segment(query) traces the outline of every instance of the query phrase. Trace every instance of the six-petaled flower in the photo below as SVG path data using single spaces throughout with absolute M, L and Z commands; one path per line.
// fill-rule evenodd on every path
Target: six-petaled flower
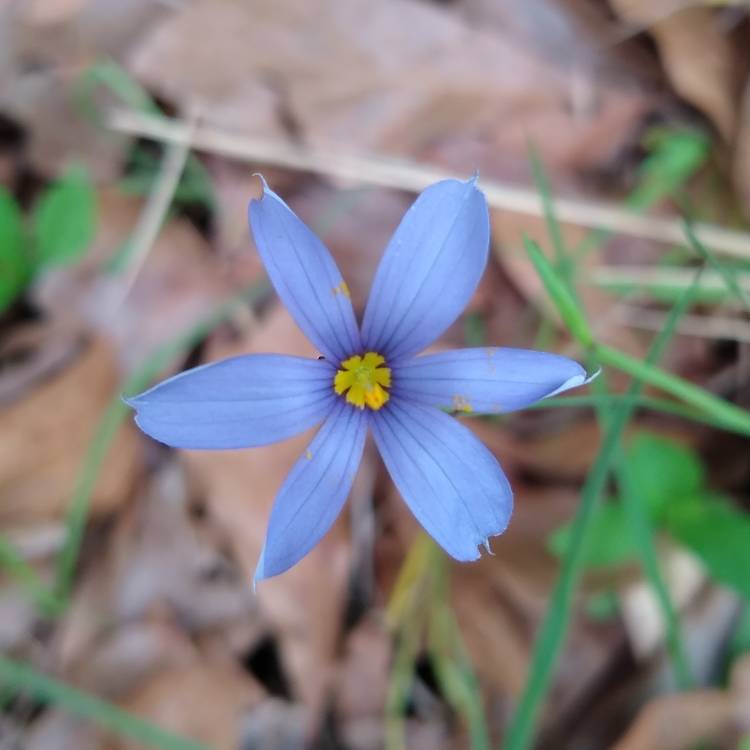
M 141 430 L 165 444 L 184 449 L 232 449 L 266 445 L 323 424 L 282 485 L 272 510 L 264 546 L 255 575 L 256 581 L 284 572 L 306 555 L 329 529 L 341 511 L 361 459 L 368 428 L 398 489 L 418 521 L 451 556 L 463 562 L 479 558 L 479 547 L 506 529 L 512 510 L 512 490 L 495 457 L 468 428 L 446 412 L 507 413 L 587 382 L 585 370 L 575 361 L 556 354 L 506 348 L 465 349 L 417 356 L 455 321 L 475 291 L 488 259 L 489 221 L 485 197 L 472 180 L 442 180 L 424 191 L 405 215 L 387 247 L 376 274 L 360 328 L 357 323 L 346 284 L 326 247 L 264 182 L 262 198 L 250 202 L 249 219 L 256 243 L 272 284 L 302 330 L 323 356 L 319 360 L 265 353 L 241 356 L 186 371 L 129 400 Z

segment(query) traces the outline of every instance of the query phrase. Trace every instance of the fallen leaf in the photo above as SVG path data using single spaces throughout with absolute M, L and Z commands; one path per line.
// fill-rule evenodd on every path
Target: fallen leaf
M 702 5 L 670 0 L 611 0 L 612 7 L 623 20 L 639 29 L 645 30 L 654 38 L 668 77 L 677 93 L 709 117 L 726 142 L 732 143 L 737 121 L 737 99 L 734 76 L 736 63 L 732 41 L 726 30 L 722 29 L 714 9 Z
M 82 112 L 79 93 L 73 84 L 80 73 L 96 59 L 119 59 L 144 29 L 169 12 L 165 4 L 144 0 L 31 0 L 31 2 L 0 4 L 0 108 L 27 130 L 27 139 L 23 155 L 40 174 L 54 175 L 60 172 L 72 158 L 84 163 L 95 178 L 110 181 L 118 175 L 122 167 L 124 148 L 129 139 L 106 130 Z M 98 104 L 111 103 L 114 97 L 101 90 L 93 99 Z
M 49 315 L 65 320 L 74 315 L 114 340 L 127 371 L 137 367 L 159 346 L 173 340 L 208 315 L 238 287 L 230 275 L 231 269 L 217 262 L 208 245 L 195 228 L 186 219 L 172 219 L 162 228 L 130 287 L 128 269 L 118 275 L 108 269 L 108 263 L 127 246 L 145 203 L 140 199 L 123 195 L 116 190 L 101 191 L 97 237 L 83 260 L 74 267 L 50 271 L 39 280 L 32 292 L 35 300 Z
M 0 525 L 8 527 L 61 519 L 65 513 L 80 475 L 82 463 L 105 411 L 116 392 L 119 380 L 114 351 L 104 339 L 85 335 L 79 330 L 67 331 L 51 328 L 44 332 L 40 343 L 31 355 L 27 351 L 27 372 L 34 367 L 33 357 L 43 358 L 33 385 L 11 402 L 0 406 L 0 429 L 5 436 L 3 450 L 0 454 L 0 490 L 4 498 L 0 511 Z M 118 507 L 127 497 L 139 456 L 139 442 L 131 425 L 125 425 L 119 431 L 105 458 L 91 497 L 91 509 L 94 516 L 108 513 Z M 69 356 L 45 361 L 44 347 L 58 345 L 62 337 L 70 343 Z M 3 351 L 6 358 L 13 356 L 11 344 Z M 13 378 L 12 367 L 3 377 Z
M 262 700 L 263 691 L 249 676 L 230 663 L 217 660 L 202 660 L 190 665 L 163 670 L 140 685 L 121 704 L 123 708 L 156 724 L 164 729 L 203 743 L 217 750 L 233 750 L 240 746 L 244 723 L 250 708 Z M 109 750 L 134 750 L 143 746 L 122 737 L 113 737 L 108 746 Z
M 733 162 L 733 176 L 739 197 L 742 202 L 746 215 L 750 214 L 750 77 L 747 78 L 742 95 L 739 116 L 739 122 Z
M 468 27 L 460 17 L 437 5 L 398 0 L 382 4 L 320 0 L 311 3 L 288 0 L 272 5 L 225 0 L 193 3 L 157 26 L 130 57 L 130 68 L 138 78 L 181 106 L 189 100 L 201 109 L 207 122 L 260 135 L 284 136 L 289 133 L 308 142 L 333 144 L 341 148 L 440 157 L 464 173 L 481 164 L 485 173 L 528 173 L 525 154 L 529 138 L 539 143 L 545 160 L 558 166 L 575 164 L 581 169 L 612 157 L 617 133 L 628 133 L 651 104 L 634 87 L 618 86 L 612 81 L 592 81 L 594 104 L 587 113 L 570 110 L 571 79 L 560 67 L 543 62 L 511 35 Z M 258 97 L 258 90 L 272 86 L 277 99 L 275 121 L 269 121 L 268 93 Z M 207 36 L 223 39 L 221 48 L 209 50 L 199 42 Z M 252 112 L 251 105 L 257 98 L 262 104 L 259 115 Z M 410 31 L 420 28 L 418 40 Z
M 52 25 L 67 21 L 77 15 L 90 0 L 31 0 L 26 2 L 21 10 L 23 20 L 28 23 L 43 25 Z
M 174 462 L 168 462 L 154 475 L 137 502 L 120 516 L 110 538 L 98 542 L 104 547 L 96 565 L 86 567 L 72 605 L 56 636 L 56 651 L 60 667 L 72 677 L 101 691 L 119 673 L 124 681 L 126 675 L 137 675 L 168 659 L 171 663 L 186 651 L 176 631 L 169 648 L 159 650 L 158 641 L 174 628 L 172 621 L 179 623 L 179 631 L 194 634 L 220 628 L 238 621 L 257 619 L 257 606 L 247 582 L 226 550 L 227 537 L 206 518 L 194 519 L 191 514 L 191 502 L 181 467 Z M 143 631 L 134 630 L 135 645 L 143 647 L 140 660 L 134 658 L 119 670 L 108 670 L 107 666 L 117 661 L 133 642 L 126 632 L 113 631 L 113 624 L 139 622 L 145 627 Z M 153 613 L 160 615 L 152 622 Z

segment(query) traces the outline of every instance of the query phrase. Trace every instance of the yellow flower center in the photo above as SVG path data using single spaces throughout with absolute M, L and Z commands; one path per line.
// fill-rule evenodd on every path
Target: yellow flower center
M 342 369 L 338 370 L 334 379 L 334 389 L 337 395 L 346 394 L 346 401 L 362 409 L 366 406 L 373 410 L 378 410 L 389 400 L 389 394 L 386 389 L 391 386 L 391 372 L 390 368 L 383 366 L 386 358 L 374 352 L 368 352 L 361 356 L 353 356 L 341 363 Z

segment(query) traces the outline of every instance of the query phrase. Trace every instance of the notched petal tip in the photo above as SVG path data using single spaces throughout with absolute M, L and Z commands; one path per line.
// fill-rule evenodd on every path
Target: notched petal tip
M 599 376 L 601 372 L 601 367 L 599 367 L 590 375 L 588 375 L 581 385 L 583 385 L 587 384 L 591 382 Z
M 133 409 L 137 409 L 137 401 L 140 395 L 128 396 L 124 395 L 126 394 L 121 394 L 120 399 L 124 404 Z
M 569 390 L 586 385 L 595 379 L 601 372 L 601 368 L 599 368 L 594 372 L 592 374 L 588 375 L 583 367 L 581 367 L 581 372 L 569 378 L 552 392 L 544 398 L 549 398 Z

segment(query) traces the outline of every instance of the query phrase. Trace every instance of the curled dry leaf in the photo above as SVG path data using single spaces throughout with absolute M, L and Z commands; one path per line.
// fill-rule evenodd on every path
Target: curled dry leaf
M 657 44 L 662 62 L 675 91 L 687 101 L 709 117 L 726 142 L 732 142 L 737 120 L 736 94 L 734 77 L 736 62 L 732 43 L 726 30 L 722 29 L 714 9 L 699 4 L 670 0 L 609 0 L 615 11 L 625 22 L 650 33 Z
M 283 666 L 290 678 L 294 694 L 316 714 L 322 708 L 332 677 L 332 666 L 346 598 L 351 553 L 345 511 L 331 530 L 309 555 L 284 575 L 259 583 L 257 593 L 260 610 L 279 640 Z M 291 467 L 304 452 L 311 433 L 279 443 L 244 451 L 184 452 L 183 458 L 195 483 L 195 491 L 204 498 L 208 514 L 228 538 L 230 547 L 245 573 L 248 589 L 260 554 L 273 500 Z M 207 353 L 210 360 L 251 352 L 278 352 L 303 356 L 317 356 L 282 305 L 275 304 L 252 334 L 234 342 L 220 341 L 220 335 L 215 335 Z
M 736 662 L 732 670 L 729 690 L 702 690 L 662 696 L 651 701 L 642 709 L 623 738 L 614 746 L 612 750 L 689 750 L 703 743 L 711 743 L 711 747 L 736 748 L 740 738 L 750 729 L 750 656 L 745 655 Z
M 103 338 L 85 336 L 78 330 L 68 333 L 70 347 L 66 356 L 48 358 L 42 349 L 49 344 L 54 350 L 61 342 L 54 339 L 65 334 L 56 330 L 42 337 L 38 351 L 26 352 L 27 363 L 38 356 L 43 362 L 31 387 L 9 402 L 0 405 L 0 431 L 3 435 L 3 449 L 0 453 L 0 490 L 3 500 L 0 510 L 0 526 L 21 526 L 43 521 L 60 521 L 68 506 L 85 457 L 100 421 L 117 390 L 119 380 L 114 351 Z M 131 425 L 124 425 L 118 432 L 111 449 L 107 454 L 92 494 L 92 513 L 99 514 L 109 512 L 120 505 L 127 497 L 139 456 L 139 442 Z M 14 378 L 12 366 L 2 378 Z M 5 356 L 10 358 L 11 352 L 6 349 Z

